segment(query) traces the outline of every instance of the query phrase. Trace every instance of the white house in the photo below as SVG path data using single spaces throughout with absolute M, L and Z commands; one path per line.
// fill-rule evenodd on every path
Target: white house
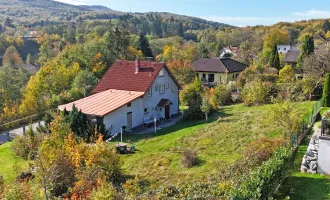
M 286 54 L 289 50 L 293 51 L 294 50 L 299 50 L 299 49 L 298 45 L 288 44 L 280 44 L 282 45 L 277 45 L 278 53 L 282 54 Z
M 59 110 L 64 110 L 71 111 L 73 104 L 86 115 L 91 116 L 103 121 L 106 127 L 112 134 L 119 133 L 122 126 L 133 128 L 153 121 L 155 117 L 158 120 L 171 118 L 179 113 L 179 91 L 181 87 L 167 67 L 165 63 L 160 62 L 138 61 L 116 61 L 109 69 L 92 92 L 96 93 L 90 96 L 68 104 L 59 106 Z

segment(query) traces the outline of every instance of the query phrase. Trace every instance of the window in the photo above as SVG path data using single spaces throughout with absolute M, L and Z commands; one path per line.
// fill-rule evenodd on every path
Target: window
M 206 82 L 206 74 L 202 74 L 201 82 L 202 80 L 202 82 Z
M 149 112 L 149 108 L 147 107 L 145 108 L 144 109 L 144 113 L 148 113 Z
M 166 83 L 165 85 L 165 89 L 169 89 L 169 83 Z
M 235 74 L 234 75 L 233 73 L 232 78 L 235 79 Z
M 161 85 L 159 85 L 159 92 L 160 94 L 164 94 L 165 92 L 165 84 Z
M 284 48 L 284 52 L 286 49 L 287 48 Z
M 208 74 L 208 82 L 214 82 L 214 79 L 215 75 L 213 74 Z
M 175 92 L 175 84 L 173 82 L 171 85 L 171 91 L 174 92 Z
M 152 96 L 152 85 L 148 90 L 148 94 L 147 92 L 148 96 Z
M 159 76 L 163 77 L 164 75 L 164 69 L 161 69 L 159 73 Z
M 279 52 L 281 49 L 282 48 L 278 48 Z
M 127 104 L 127 107 L 131 107 L 131 102 Z

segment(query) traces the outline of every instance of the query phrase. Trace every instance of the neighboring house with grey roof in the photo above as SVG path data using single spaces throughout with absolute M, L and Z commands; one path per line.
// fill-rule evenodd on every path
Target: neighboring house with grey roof
M 286 53 L 285 57 L 284 57 L 282 62 L 287 65 L 291 65 L 292 67 L 296 67 L 298 59 L 300 54 L 300 50 L 290 50 Z
M 282 63 L 283 62 L 286 65 L 290 65 L 294 69 L 296 76 L 297 79 L 299 79 L 303 77 L 303 74 L 302 70 L 296 68 L 296 67 L 300 53 L 300 50 L 292 50 L 288 51 L 283 59 Z
M 248 65 L 242 63 L 237 61 L 230 58 L 201 58 L 201 59 L 194 61 L 192 64 L 196 72 L 197 77 L 205 84 L 209 86 L 212 86 L 220 84 L 236 83 L 236 80 L 240 72 L 244 71 L 248 66 Z

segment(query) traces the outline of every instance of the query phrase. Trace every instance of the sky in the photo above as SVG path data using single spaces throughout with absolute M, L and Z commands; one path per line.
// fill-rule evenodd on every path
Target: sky
M 309 19 L 330 18 L 330 5 L 329 0 L 245 0 L 56 0 L 58 1 L 76 5 L 102 5 L 111 8 L 111 9 L 126 12 L 147 12 L 151 11 L 156 12 L 167 12 L 184 15 L 198 17 L 208 20 L 219 22 L 242 27 L 244 26 L 265 25 L 271 25 L 280 22 L 291 22 Z

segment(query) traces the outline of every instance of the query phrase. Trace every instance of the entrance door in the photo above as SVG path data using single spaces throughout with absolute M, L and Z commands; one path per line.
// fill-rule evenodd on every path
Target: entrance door
M 166 105 L 165 108 L 165 118 L 168 119 L 170 118 L 170 105 Z
M 130 113 L 127 113 L 127 128 L 132 128 L 132 112 L 128 112 Z

